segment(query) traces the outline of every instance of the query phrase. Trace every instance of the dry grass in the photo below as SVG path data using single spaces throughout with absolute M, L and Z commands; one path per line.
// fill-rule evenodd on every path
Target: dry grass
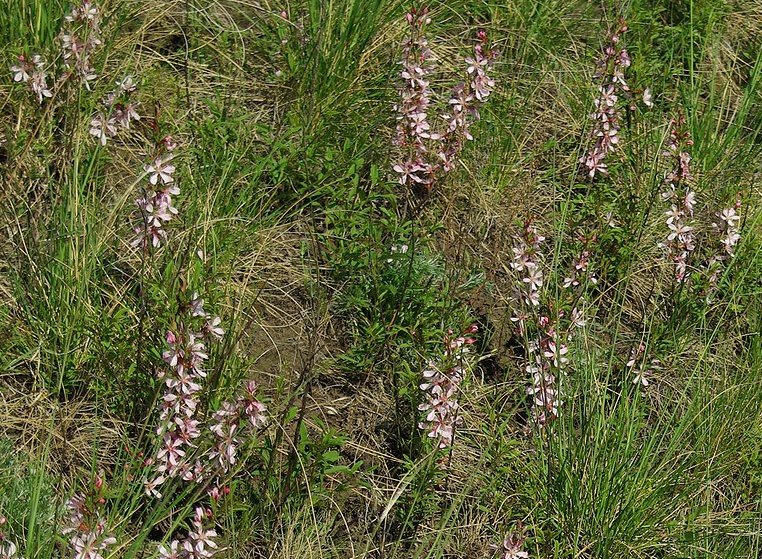
M 0 392 L 0 438 L 13 440 L 20 457 L 28 464 L 45 464 L 50 478 L 64 480 L 64 492 L 76 486 L 79 480 L 89 478 L 92 472 L 91 464 L 96 463 L 106 470 L 115 466 L 120 446 L 124 440 L 127 426 L 117 419 L 109 416 L 100 405 L 89 401 L 61 401 L 43 390 L 34 390 L 12 383 L 4 383 Z

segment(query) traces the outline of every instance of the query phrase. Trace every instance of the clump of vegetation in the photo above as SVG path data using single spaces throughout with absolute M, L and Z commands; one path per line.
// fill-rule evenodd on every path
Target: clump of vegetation
M 721 0 L 683 6 L 672 2 L 451 2 L 405 5 L 387 0 L 300 0 L 284 3 L 121 0 L 16 1 L 0 15 L 0 35 L 7 69 L 0 81 L 0 168 L 4 234 L 0 252 L 0 558 L 195 559 L 214 557 L 498 558 L 758 557 L 760 548 L 762 383 L 760 218 L 762 18 L 750 1 L 735 9 Z

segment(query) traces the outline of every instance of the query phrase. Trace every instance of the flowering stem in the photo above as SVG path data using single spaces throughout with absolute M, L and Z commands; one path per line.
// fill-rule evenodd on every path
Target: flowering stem
M 138 274 L 138 287 L 140 302 L 140 308 L 138 320 L 138 338 L 136 346 L 136 353 L 135 360 L 137 373 L 142 370 L 145 336 L 145 324 L 148 313 L 148 307 L 147 296 L 145 286 L 145 275 L 147 267 L 147 251 L 141 251 L 140 264 L 140 268 Z M 141 410 L 143 416 L 147 418 L 147 414 L 150 414 L 156 403 L 156 398 L 158 398 L 159 390 L 154 391 L 154 397 L 152 403 L 147 409 L 139 410 L 137 405 L 133 403 L 133 409 L 131 413 L 133 420 L 137 417 L 137 413 Z M 144 434 L 147 430 L 148 422 L 144 422 L 145 428 L 141 430 L 138 439 L 138 449 Z M 137 389 L 140 382 L 136 373 L 134 382 Z M 145 215 L 143 219 L 145 223 Z

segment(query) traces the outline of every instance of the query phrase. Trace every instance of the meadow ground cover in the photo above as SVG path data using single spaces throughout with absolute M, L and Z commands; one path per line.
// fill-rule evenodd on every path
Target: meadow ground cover
M 0 225 L 0 559 L 395 558 L 755 558 L 762 555 L 762 45 L 762 6 L 755 0 L 504 1 L 270 0 L 11 0 L 0 12 Z

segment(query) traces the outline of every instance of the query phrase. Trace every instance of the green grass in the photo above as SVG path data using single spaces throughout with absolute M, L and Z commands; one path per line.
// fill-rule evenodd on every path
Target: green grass
M 397 183 L 392 169 L 398 77 L 408 3 L 395 0 L 295 0 L 286 2 L 103 0 L 102 45 L 92 57 L 98 76 L 89 92 L 73 78 L 61 80 L 43 106 L 5 70 L 0 77 L 0 423 L 0 531 L 28 559 L 71 556 L 67 537 L 60 534 L 68 497 L 91 487 L 98 472 L 106 477 L 104 516 L 117 541 L 105 559 L 157 557 L 157 546 L 188 531 L 195 506 L 211 506 L 222 557 L 493 558 L 506 533 L 522 531 L 529 556 L 559 559 L 690 558 L 755 558 L 761 553 L 762 431 L 761 261 L 762 13 L 755 2 L 633 0 L 626 2 L 432 1 L 428 37 L 436 59 L 432 124 L 463 71 L 477 31 L 484 28 L 501 54 L 492 73 L 497 83 L 454 170 L 424 197 Z M 212 346 L 197 415 L 204 428 L 247 379 L 256 379 L 270 419 L 267 427 L 241 445 L 235 468 L 219 482 L 231 491 L 213 502 L 200 485 L 169 481 L 160 501 L 144 496 L 143 481 L 162 442 L 154 435 L 167 330 L 179 331 L 194 291 L 227 330 L 223 343 Z M 580 294 L 588 319 L 570 344 L 559 419 L 541 430 L 532 425 L 525 358 L 530 342 L 511 320 L 521 279 L 510 267 L 514 237 L 529 218 L 546 238 L 541 310 L 563 324 Z M 596 55 L 619 16 L 630 24 L 623 39 L 634 61 L 626 74 L 636 100 L 647 86 L 654 92 L 654 109 L 628 112 L 608 176 L 590 183 L 579 171 L 578 159 L 589 147 Z M 657 245 L 667 234 L 661 191 L 669 119 L 683 111 L 691 134 L 697 232 L 691 281 L 681 288 Z M 461 331 L 473 322 L 480 328 L 459 396 L 461 421 L 451 450 L 437 452 L 420 428 L 421 373 L 430 359 L 439 359 L 447 330 Z M 130 246 L 153 146 L 168 134 L 177 139 L 175 216 L 164 248 L 143 252 Z M 6 69 L 21 55 L 44 54 L 59 76 L 63 68 L 57 39 L 69 2 L 14 0 L 0 14 L 0 40 Z M 135 76 L 141 120 L 102 148 L 87 131 L 102 98 L 124 74 Z M 716 246 L 709 223 L 741 193 L 742 240 L 708 299 L 701 270 Z M 581 284 L 574 296 L 560 286 L 584 245 L 601 281 Z M 646 388 L 634 382 L 625 364 L 640 341 L 660 364 Z

